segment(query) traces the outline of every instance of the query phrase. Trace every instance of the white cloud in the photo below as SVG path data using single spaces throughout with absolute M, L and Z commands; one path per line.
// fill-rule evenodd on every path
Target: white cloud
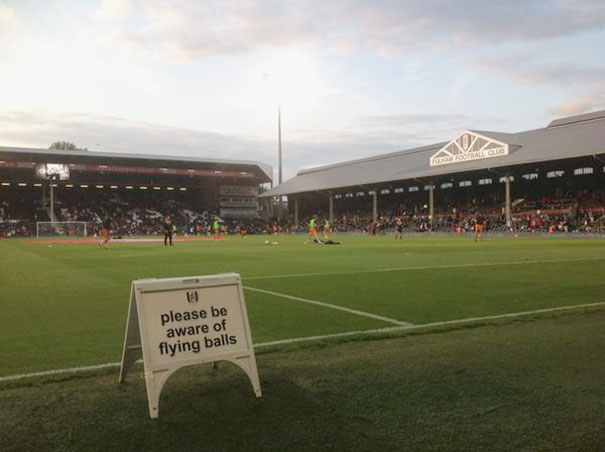
M 17 23 L 17 16 L 14 7 L 10 5 L 4 4 L 0 4 L 0 26 L 4 27 L 14 25 Z
M 555 105 L 547 110 L 547 113 L 553 116 L 564 116 L 573 115 L 590 112 L 598 110 L 605 110 L 605 81 L 599 83 L 595 83 L 579 89 L 571 96 L 572 99 L 562 103 Z
M 514 57 L 516 58 L 508 58 L 485 60 L 478 62 L 470 63 L 483 72 L 518 83 L 535 84 L 542 84 L 546 83 L 556 85 L 568 86 L 572 85 L 583 86 L 601 83 L 605 78 L 605 67 L 592 65 L 582 65 L 566 62 L 554 63 L 541 62 L 534 59 Z
M 151 47 L 165 58 L 195 60 L 212 56 L 245 54 L 262 50 L 304 45 L 314 43 L 342 53 L 369 50 L 381 56 L 388 58 L 419 49 L 437 49 L 456 46 L 472 46 L 516 40 L 540 40 L 602 29 L 605 24 L 605 3 L 593 0 L 525 0 L 522 5 L 506 0 L 495 1 L 467 0 L 454 2 L 405 0 L 386 0 L 374 2 L 363 0 L 314 0 L 285 2 L 273 0 L 227 2 L 220 0 L 193 1 L 181 0 L 153 2 L 134 0 L 136 7 L 128 3 L 128 8 L 116 7 L 113 1 L 102 3 L 102 16 L 112 19 L 120 36 L 130 36 L 132 41 Z M 137 16 L 137 25 L 124 19 Z
M 136 5 L 132 0 L 101 0 L 101 1 L 95 13 L 95 18 L 105 19 L 115 21 L 125 21 L 128 17 L 135 9 Z
M 235 136 L 126 120 L 120 118 L 81 114 L 60 114 L 53 112 L 14 112 L 0 111 L 0 146 L 17 146 L 47 148 L 51 143 L 61 140 L 69 141 L 93 151 L 136 153 L 148 155 L 168 155 L 250 160 L 259 161 L 276 167 L 277 143 L 263 140 L 256 140 Z M 430 144 L 449 139 L 463 129 L 484 127 L 489 124 L 504 123 L 497 118 L 476 118 L 460 115 L 391 115 L 358 118 L 341 130 L 294 130 L 283 138 L 284 174 L 286 179 L 293 176 L 303 166 L 333 163 Z
M 260 159 L 263 155 L 263 143 L 220 134 L 132 121 L 117 118 L 83 114 L 60 114 L 53 112 L 0 112 L 0 145 L 9 142 L 26 146 L 46 148 L 54 141 L 64 140 L 73 142 L 92 151 L 106 151 L 113 152 L 194 156 L 240 159 L 255 155 Z
M 549 85 L 563 89 L 570 100 L 550 107 L 546 112 L 552 116 L 566 116 L 584 113 L 600 109 L 605 109 L 605 67 L 575 64 L 569 62 L 552 64 L 540 62 L 527 57 L 521 58 L 517 57 L 500 59 L 486 60 L 473 64 L 481 71 L 515 83 L 539 86 Z
M 559 104 L 549 109 L 548 113 L 554 116 L 561 116 L 559 117 L 570 116 L 585 113 L 591 111 L 595 109 L 593 102 L 568 102 L 566 103 Z
M 14 46 L 17 38 L 17 33 L 19 26 L 19 19 L 16 11 L 13 6 L 0 3 L 0 45 L 7 54 Z

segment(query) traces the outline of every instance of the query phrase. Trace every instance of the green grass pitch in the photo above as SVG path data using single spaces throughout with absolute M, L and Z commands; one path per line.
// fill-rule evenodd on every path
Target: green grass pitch
M 259 356 L 259 371 L 266 396 L 258 403 L 238 370 L 220 367 L 221 379 L 204 366 L 180 371 L 162 395 L 159 424 L 147 420 L 143 380 L 134 378 L 121 390 L 111 376 L 99 372 L 87 378 L 31 385 L 4 384 L 0 397 L 7 409 L 0 417 L 0 439 L 12 450 L 43 450 L 42 441 L 50 441 L 50 449 L 90 450 L 159 448 L 160 443 L 170 450 L 167 434 L 173 435 L 174 450 L 194 449 L 195 441 L 185 419 L 192 415 L 200 429 L 223 427 L 208 436 L 215 450 L 243 450 L 234 438 L 225 439 L 220 433 L 247 431 L 256 443 L 250 450 L 407 450 L 462 450 L 511 450 L 505 439 L 514 437 L 517 450 L 600 450 L 605 447 L 605 391 L 601 389 L 605 376 L 605 318 L 600 307 L 581 314 L 575 312 L 509 324 L 377 340 L 297 342 Z M 397 243 L 392 237 L 340 236 L 341 246 L 304 245 L 305 236 L 250 236 L 246 241 L 237 236 L 224 241 L 176 242 L 174 248 L 158 243 L 112 243 L 107 251 L 92 243 L 44 242 L 33 240 L 0 240 L 0 389 L 4 377 L 52 370 L 119 362 L 132 279 L 188 276 L 238 271 L 242 276 L 254 344 L 393 327 L 398 321 L 419 325 L 605 302 L 605 239 L 489 237 L 477 244 L 466 236 L 414 236 Z M 38 439 L 33 427 L 17 426 L 37 413 L 60 393 L 68 400 L 58 412 L 54 427 L 46 428 Z M 87 432 L 86 426 L 69 419 L 72 411 L 115 432 L 117 422 L 109 413 L 120 412 L 122 400 L 130 401 L 123 415 L 133 437 Z M 348 309 L 307 303 L 287 297 L 306 299 Z M 568 422 L 577 423 L 569 434 L 562 435 Z M 94 416 L 86 410 L 92 406 L 102 406 Z M 550 397 L 546 406 L 531 398 Z M 500 425 L 500 433 L 482 429 Z

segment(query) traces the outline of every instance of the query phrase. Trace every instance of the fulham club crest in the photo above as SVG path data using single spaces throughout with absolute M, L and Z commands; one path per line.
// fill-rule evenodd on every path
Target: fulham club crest
M 188 303 L 193 304 L 197 303 L 199 300 L 199 296 L 197 291 L 187 291 L 186 296 L 187 294 L 187 299 Z
M 466 133 L 461 136 L 461 144 L 462 148 L 465 152 L 468 151 L 470 144 L 471 139 L 469 134 Z

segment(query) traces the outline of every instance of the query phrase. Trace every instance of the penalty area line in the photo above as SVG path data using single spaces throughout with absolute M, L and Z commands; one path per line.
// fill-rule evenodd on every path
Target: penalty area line
M 266 294 L 278 297 L 310 304 L 333 309 L 342 311 L 347 313 L 370 318 L 393 324 L 400 326 L 411 326 L 414 324 L 398 320 L 381 316 L 363 311 L 356 310 L 325 302 L 303 298 L 281 293 L 247 286 L 243 286 L 244 290 Z
M 504 319 L 521 318 L 537 314 L 541 314 L 560 311 L 571 311 L 586 308 L 605 306 L 605 302 L 597 302 L 593 303 L 566 306 L 513 313 L 436 322 L 417 325 L 385 327 L 383 328 L 363 330 L 295 338 L 279 340 L 255 344 L 253 349 L 260 349 L 273 346 L 293 344 L 303 342 L 311 342 L 336 338 L 342 338 L 359 335 L 375 335 L 379 338 L 381 334 L 387 334 L 395 332 L 410 331 L 420 330 L 426 328 L 478 322 L 484 322 L 492 320 Z M 5 376 L 0 378 L 0 383 L 25 379 L 55 375 L 62 375 L 82 373 L 86 372 L 112 368 L 119 369 L 121 365 L 120 362 L 51 370 L 31 373 Z M 136 362 L 142 362 L 141 359 Z

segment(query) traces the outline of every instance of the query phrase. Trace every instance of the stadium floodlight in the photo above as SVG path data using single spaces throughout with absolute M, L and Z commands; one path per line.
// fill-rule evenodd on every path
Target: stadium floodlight
M 36 237 L 49 237 L 66 236 L 70 237 L 87 236 L 87 222 L 79 221 L 54 222 L 51 221 L 47 222 L 36 222 Z
M 281 121 L 281 103 L 280 94 L 278 88 L 277 111 L 277 117 L 278 139 L 278 185 L 282 185 L 282 175 L 283 171 L 282 166 L 282 144 Z M 281 217 L 283 213 L 283 196 L 278 196 L 278 216 Z M 271 80 L 271 73 L 263 73 L 263 80 Z M 275 82 L 272 83 L 276 86 Z

